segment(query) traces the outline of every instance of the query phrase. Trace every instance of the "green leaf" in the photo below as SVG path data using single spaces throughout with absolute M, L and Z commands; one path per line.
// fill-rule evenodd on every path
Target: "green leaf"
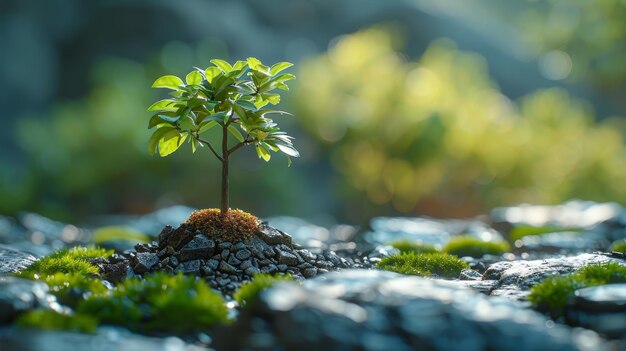
M 177 103 L 173 100 L 169 99 L 163 99 L 152 104 L 147 110 L 148 111 L 176 111 L 178 108 L 173 104 Z
M 156 114 L 151 117 L 151 118 L 149 122 L 148 129 L 150 129 L 157 125 L 165 122 L 166 123 L 174 124 L 180 118 L 179 116 L 175 116 L 173 117 L 161 114 Z
M 287 81 L 296 79 L 296 76 L 292 74 L 282 74 L 272 79 L 273 82 L 281 83 Z
M 171 75 L 167 75 L 161 77 L 156 80 L 155 81 L 152 86 L 154 88 L 166 88 L 175 90 L 179 90 L 179 85 L 183 85 L 183 81 L 179 78 L 175 76 Z
M 243 69 L 247 66 L 247 62 L 245 61 L 236 61 L 236 62 L 233 67 L 234 70 L 239 70 Z
M 256 151 L 259 158 L 261 158 L 266 161 L 266 162 L 270 160 L 271 156 L 269 152 L 264 146 L 260 145 L 256 145 Z
M 194 130 L 196 126 L 195 123 L 193 116 L 192 117 L 193 112 L 190 113 L 180 119 L 179 124 L 180 129 L 185 130 Z
M 177 130 L 173 130 L 164 135 L 162 139 L 159 141 L 158 146 L 160 156 L 163 157 L 167 156 L 176 151 L 182 144 L 188 135 L 187 133 L 182 134 Z
M 240 131 L 234 126 L 233 125 L 229 125 L 227 129 L 239 142 L 244 142 L 245 139 L 244 138 Z
M 219 112 L 212 115 L 206 117 L 205 120 L 209 120 L 217 122 L 222 124 L 225 123 L 225 120 L 228 115 L 226 112 Z
M 259 67 L 263 65 L 262 64 L 261 61 L 256 58 L 252 57 L 248 57 L 247 60 L 248 65 L 251 69 L 255 70 L 259 70 Z
M 247 81 L 236 86 L 236 87 L 242 94 L 247 95 L 253 94 L 256 93 L 256 88 L 253 82 Z
M 203 79 L 202 75 L 200 72 L 196 71 L 192 71 L 185 77 L 186 83 L 190 85 L 197 84 L 201 83 Z
M 215 121 L 211 120 L 212 121 L 206 121 L 200 124 L 200 129 L 199 127 L 198 133 L 201 134 L 209 130 L 213 127 L 219 124 Z
M 208 67 L 205 71 L 206 80 L 210 83 L 212 83 L 214 78 L 222 73 L 220 69 L 216 67 Z
M 256 110 L 257 112 L 257 108 L 254 103 L 244 100 L 236 100 L 234 103 L 239 106 L 247 110 L 255 112 Z
M 214 59 L 210 61 L 212 63 L 225 73 L 227 73 L 233 70 L 233 67 L 227 62 L 223 60 L 218 59 Z
M 158 128 L 152 135 L 149 139 L 147 144 L 149 153 L 152 157 L 155 154 L 159 141 L 163 138 L 165 134 L 174 130 L 176 129 L 173 127 L 166 126 L 164 127 Z
M 197 149 L 197 141 L 194 139 L 192 139 L 191 143 L 192 153 L 195 153 Z
M 293 66 L 293 64 L 288 62 L 281 62 L 273 65 L 270 70 L 270 74 L 273 76 L 282 71 L 292 66 Z
M 237 104 L 233 104 L 232 106 L 233 110 L 238 117 L 245 123 L 247 123 L 248 120 L 246 112 L 242 107 Z
M 268 101 L 273 105 L 277 105 L 280 101 L 280 95 L 278 94 L 263 94 L 263 98 Z
M 278 143 L 276 145 L 280 150 L 280 151 L 289 156 L 295 157 L 299 157 L 300 155 L 298 151 L 296 149 L 289 146 Z

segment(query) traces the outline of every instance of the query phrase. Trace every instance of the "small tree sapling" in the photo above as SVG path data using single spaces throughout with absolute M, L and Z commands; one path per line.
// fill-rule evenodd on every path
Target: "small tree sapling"
M 260 60 L 251 57 L 244 61 L 237 61 L 232 65 L 225 61 L 216 59 L 210 61 L 213 65 L 205 69 L 196 68 L 185 76 L 185 81 L 176 76 L 168 75 L 159 77 L 151 87 L 171 89 L 171 98 L 157 101 L 147 109 L 156 113 L 150 118 L 148 129 L 156 128 L 148 142 L 148 149 L 151 155 L 158 153 L 162 157 L 169 155 L 176 151 L 187 141 L 191 146 L 191 150 L 195 153 L 198 148 L 205 147 L 222 163 L 221 204 L 220 209 L 221 215 L 229 211 L 229 161 L 232 154 L 244 146 L 254 145 L 259 158 L 269 162 L 272 152 L 281 152 L 287 155 L 289 166 L 291 162 L 290 157 L 298 157 L 300 153 L 293 147 L 292 138 L 284 132 L 268 117 L 272 114 L 289 114 L 283 111 L 266 108 L 269 105 L 279 105 L 280 96 L 275 89 L 288 90 L 286 82 L 295 78 L 294 74 L 280 73 L 293 65 L 283 61 L 270 67 L 262 64 Z M 215 148 L 210 141 L 205 139 L 208 131 L 216 126 L 221 129 L 221 148 Z M 229 143 L 229 134 L 236 140 L 235 144 Z

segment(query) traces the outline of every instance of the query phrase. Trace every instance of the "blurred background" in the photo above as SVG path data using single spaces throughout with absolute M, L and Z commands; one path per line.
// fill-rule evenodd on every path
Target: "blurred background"
M 475 216 L 496 206 L 522 203 L 555 204 L 573 198 L 626 203 L 626 0 L 507 0 L 396 0 L 265 0 L 218 1 L 2 0 L 0 8 L 0 214 L 13 215 L 21 211 L 34 211 L 58 220 L 77 222 L 98 214 L 143 214 L 175 203 L 204 208 L 219 206 L 219 165 L 208 152 L 193 155 L 186 149 L 163 159 L 147 155 L 149 105 L 166 93 L 150 87 L 155 78 L 167 74 L 183 75 L 194 66 L 207 67 L 212 57 L 233 61 L 254 55 L 267 63 L 294 61 L 297 79 L 283 98 L 282 108 L 295 116 L 277 118 L 282 128 L 295 137 L 301 156 L 289 169 L 280 156 L 268 163 L 259 160 L 252 149 L 239 152 L 231 164 L 231 204 L 260 216 L 291 215 L 314 220 L 334 220 L 358 224 L 375 215 L 426 215 L 451 218 Z

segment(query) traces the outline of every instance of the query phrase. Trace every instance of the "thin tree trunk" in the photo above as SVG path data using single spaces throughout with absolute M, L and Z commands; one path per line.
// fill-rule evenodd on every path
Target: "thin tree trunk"
M 222 215 L 226 214 L 229 209 L 229 186 L 228 179 L 229 175 L 228 144 L 228 134 L 227 127 L 223 126 L 222 152 L 222 176 L 221 199 L 221 206 L 220 210 Z

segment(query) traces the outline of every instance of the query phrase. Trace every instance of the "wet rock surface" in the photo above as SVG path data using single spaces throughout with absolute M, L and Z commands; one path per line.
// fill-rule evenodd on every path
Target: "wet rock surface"
M 36 261 L 36 257 L 29 253 L 13 249 L 10 247 L 4 245 L 0 245 L 0 277 L 8 274 L 17 272 L 25 268 L 31 264 Z
M 462 289 L 445 282 L 378 271 L 345 270 L 309 280 L 302 285 L 283 283 L 265 292 L 254 307 L 243 312 L 228 334 L 216 339 L 217 349 L 280 350 L 413 350 L 417 349 L 446 350 L 605 350 L 602 339 L 591 333 L 579 333 L 567 327 L 550 324 L 545 316 L 503 298 L 490 298 L 469 289 Z
M 0 325 L 11 321 L 19 314 L 39 307 L 48 308 L 57 308 L 56 300 L 54 296 L 48 294 L 48 286 L 44 283 L 12 277 L 0 277 Z
M 0 343 L 3 351 L 53 351 L 70 350 L 93 351 L 108 350 L 131 351 L 141 350 L 168 351 L 204 351 L 212 349 L 187 343 L 177 337 L 150 337 L 132 333 L 120 328 L 104 327 L 99 329 L 95 335 L 72 332 L 39 330 L 35 329 L 15 328 L 0 328 Z
M 617 337 L 626 335 L 626 283 L 621 284 L 613 284 L 589 287 L 577 290 L 574 297 L 569 300 L 565 315 L 567 321 L 571 324 L 593 329 L 607 335 Z
M 104 275 L 117 279 L 124 275 L 143 275 L 151 272 L 163 270 L 175 273 L 181 272 L 202 277 L 214 288 L 226 295 L 231 295 L 244 282 L 250 280 L 255 273 L 288 273 L 298 280 L 303 280 L 331 270 L 349 267 L 349 262 L 330 251 L 322 251 L 318 254 L 314 254 L 292 242 L 291 236 L 264 223 L 257 235 L 245 242 L 231 242 L 215 240 L 200 232 L 192 232 L 183 225 L 176 228 L 166 226 L 161 232 L 158 242 L 137 245 L 134 251 L 124 253 L 121 258 L 117 256 L 99 265 Z M 131 271 L 125 273 L 122 265 L 127 266 Z

